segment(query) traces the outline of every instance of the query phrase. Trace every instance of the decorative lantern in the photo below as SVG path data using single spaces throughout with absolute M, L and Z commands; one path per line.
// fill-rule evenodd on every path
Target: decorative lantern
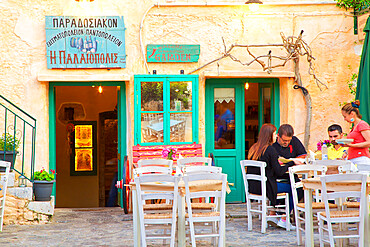
M 21 187 L 26 187 L 27 185 L 27 178 L 25 176 L 21 175 L 18 177 L 18 186 Z

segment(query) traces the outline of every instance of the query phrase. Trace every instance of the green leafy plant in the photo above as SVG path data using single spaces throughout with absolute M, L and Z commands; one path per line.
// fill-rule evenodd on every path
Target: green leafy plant
M 17 137 L 12 135 L 13 134 L 8 133 L 4 133 L 0 138 L 0 150 L 5 151 L 17 151 L 19 147 L 20 143 L 20 141 Z
M 358 74 L 356 73 L 351 73 L 351 76 L 349 80 L 347 80 L 347 84 L 349 89 L 350 94 L 353 95 L 353 100 L 355 99 L 356 93 L 357 84 Z M 339 105 L 340 107 L 348 103 L 349 102 L 340 102 Z M 352 70 L 350 65 L 348 65 L 348 69 Z
M 56 173 L 55 170 L 49 170 L 52 172 L 48 173 L 50 172 L 47 172 L 43 167 L 42 170 L 38 171 L 37 170 L 34 174 L 34 180 L 45 181 L 53 181 L 55 178 Z
M 363 8 L 369 7 L 370 3 L 370 0 L 336 0 L 337 4 L 336 5 L 341 8 L 345 8 L 347 10 L 351 8 L 355 10 L 355 11 L 365 9 Z

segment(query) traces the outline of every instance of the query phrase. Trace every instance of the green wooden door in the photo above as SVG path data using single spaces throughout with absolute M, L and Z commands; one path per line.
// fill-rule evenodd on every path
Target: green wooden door
M 280 123 L 279 106 L 279 80 L 276 78 L 229 78 L 225 79 L 209 79 L 206 81 L 205 102 L 205 110 L 206 118 L 205 122 L 206 134 L 206 153 L 213 153 L 216 166 L 222 167 L 224 173 L 228 173 L 228 182 L 235 184 L 230 187 L 231 193 L 227 195 L 227 202 L 236 202 L 245 201 L 244 192 L 244 185 L 242 179 L 240 168 L 240 160 L 245 159 L 250 146 L 257 140 L 258 132 L 263 123 L 271 123 L 278 127 Z M 247 92 L 246 82 L 250 86 L 249 91 L 252 90 L 252 94 Z
M 244 96 L 243 94 L 244 84 L 238 81 L 234 81 L 231 79 L 210 79 L 206 81 L 205 101 L 206 123 L 206 153 L 213 153 L 215 160 L 215 165 L 222 168 L 223 173 L 228 174 L 228 182 L 234 184 L 230 187 L 231 193 L 227 195 L 227 202 L 239 202 L 243 201 L 243 190 L 244 190 L 240 168 L 240 162 L 244 157 L 244 144 L 243 140 L 244 132 L 244 103 Z

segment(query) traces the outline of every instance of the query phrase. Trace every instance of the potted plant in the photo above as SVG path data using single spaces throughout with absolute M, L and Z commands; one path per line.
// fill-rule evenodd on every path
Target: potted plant
M 55 181 L 55 177 L 56 173 L 55 170 L 49 170 L 52 172 L 47 172 L 43 167 L 42 170 L 34 172 L 33 192 L 35 197 L 35 201 L 50 201 L 50 197 L 52 192 L 53 185 Z
M 11 168 L 13 168 L 20 143 L 20 140 L 15 136 L 9 133 L 4 133 L 0 138 L 0 160 L 4 160 L 10 162 L 11 164 Z

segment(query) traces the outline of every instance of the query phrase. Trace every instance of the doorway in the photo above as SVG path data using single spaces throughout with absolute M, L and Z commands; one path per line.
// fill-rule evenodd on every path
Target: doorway
M 50 82 L 50 89 L 50 169 L 56 169 L 57 173 L 56 185 L 53 192 L 56 197 L 56 207 L 67 207 L 84 208 L 122 205 L 121 193 L 114 187 L 115 181 L 122 179 L 123 169 L 120 157 L 126 154 L 126 137 L 125 111 L 124 82 L 102 82 L 86 83 Z
M 220 79 L 206 79 L 205 101 L 206 123 L 206 153 L 213 153 L 216 166 L 222 167 L 223 172 L 228 174 L 228 181 L 234 185 L 230 187 L 231 193 L 227 195 L 227 202 L 240 202 L 245 200 L 244 193 L 244 187 L 240 167 L 240 160 L 246 159 L 249 149 L 257 140 L 259 128 L 265 123 L 272 123 L 279 127 L 278 101 L 279 99 L 279 80 L 274 78 L 224 78 Z

